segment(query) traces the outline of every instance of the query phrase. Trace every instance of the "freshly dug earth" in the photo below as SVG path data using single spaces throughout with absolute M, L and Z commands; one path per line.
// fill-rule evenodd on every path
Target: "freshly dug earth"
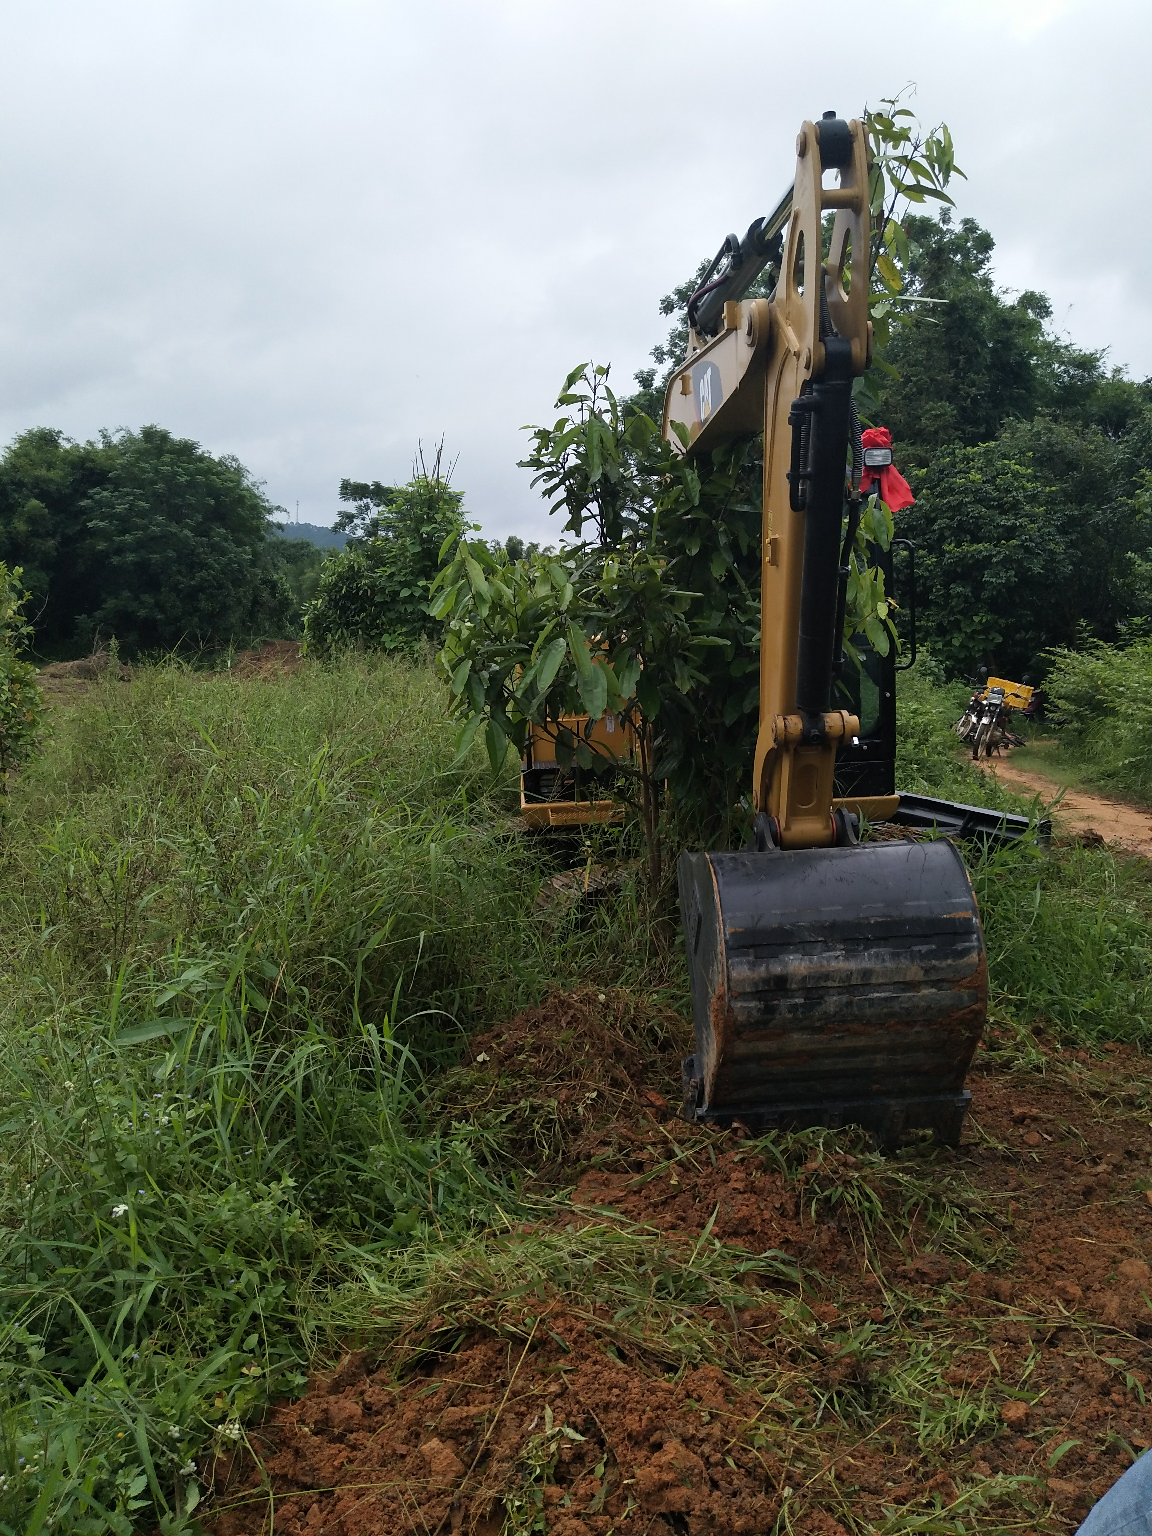
M 761 1266 L 737 1306 L 686 1308 L 673 1326 L 700 1340 L 695 1363 L 675 1369 L 662 1332 L 597 1295 L 596 1279 L 504 1296 L 488 1322 L 461 1325 L 444 1310 L 419 1330 L 353 1353 L 250 1433 L 251 1449 L 217 1460 L 206 1526 L 217 1536 L 397 1533 L 748 1533 L 782 1532 L 834 1536 L 848 1527 L 889 1531 L 951 1529 L 1069 1532 L 1139 1452 L 1152 1444 L 1152 1297 L 1148 1062 L 1124 1047 L 1095 1058 L 991 1035 L 970 1079 L 975 1103 L 959 1151 L 915 1144 L 882 1159 L 853 1131 L 764 1136 L 691 1128 L 671 1118 L 645 1073 L 642 1005 L 619 994 L 586 992 L 555 999 L 480 1042 L 449 1095 L 484 1117 L 482 1083 L 521 1084 L 527 1105 L 555 1105 L 537 1159 L 539 1180 L 563 1185 L 535 1225 L 510 1225 L 493 1243 L 608 1229 L 644 1234 L 647 1248 L 682 1270 L 700 1254 L 779 1255 L 776 1279 Z M 674 1046 L 669 1016 L 656 1009 L 655 1036 Z

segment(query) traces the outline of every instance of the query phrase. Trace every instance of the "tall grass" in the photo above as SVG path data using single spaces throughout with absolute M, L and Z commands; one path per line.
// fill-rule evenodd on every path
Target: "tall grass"
M 1152 639 L 1142 638 L 1123 648 L 1095 643 L 1080 651 L 1060 650 L 1053 652 L 1046 685 L 1060 741 L 1089 769 L 1093 778 L 1147 805 L 1152 805 Z
M 437 687 L 424 668 L 354 661 L 287 679 L 239 682 L 163 666 L 126 688 L 109 682 L 58 716 L 48 752 L 16 785 L 0 836 L 5 878 L 0 889 L 0 1116 L 6 1144 L 0 1204 L 0 1529 L 131 1530 L 137 1509 L 178 1531 L 196 1500 L 190 1457 L 212 1433 L 229 1433 L 259 1396 L 303 1382 L 310 1342 L 306 1296 L 353 1279 L 393 1250 L 432 1234 L 467 1233 L 499 1194 L 462 1131 L 447 1135 L 420 1128 L 420 1071 L 448 1054 L 462 1029 L 505 1016 L 544 987 L 533 915 L 540 861 L 515 824 L 510 784 L 493 784 L 486 765 L 456 765 Z

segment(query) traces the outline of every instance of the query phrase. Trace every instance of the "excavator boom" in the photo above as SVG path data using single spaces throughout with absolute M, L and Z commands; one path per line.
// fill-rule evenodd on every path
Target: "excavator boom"
M 870 365 L 868 151 L 864 126 L 829 114 L 800 128 L 793 186 L 771 217 L 754 225 L 743 243 L 730 237 L 690 305 L 690 354 L 668 383 L 664 412 L 664 434 L 679 451 L 700 456 L 739 433 L 764 430 L 759 734 L 753 771 L 755 846 L 740 853 L 685 853 L 679 865 L 680 891 L 693 990 L 697 1050 L 684 1067 L 684 1112 L 688 1118 L 760 1125 L 863 1124 L 887 1142 L 912 1126 L 932 1128 L 947 1141 L 957 1140 L 969 1097 L 962 1085 L 986 1015 L 986 962 L 978 912 L 963 860 L 950 842 L 857 842 L 858 821 L 835 797 L 836 752 L 861 732 L 857 714 L 830 706 L 841 655 L 848 554 L 859 518 L 862 454 L 851 384 Z M 766 244 L 781 237 L 780 274 L 772 299 L 723 297 L 737 292 Z M 822 215 L 835 209 L 829 254 L 822 262 Z M 829 171 L 838 172 L 838 186 L 823 185 Z

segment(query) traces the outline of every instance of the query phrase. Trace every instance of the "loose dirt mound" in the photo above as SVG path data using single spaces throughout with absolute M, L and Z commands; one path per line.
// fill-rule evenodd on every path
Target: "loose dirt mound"
M 230 670 L 232 675 L 243 678 L 284 676 L 300 670 L 302 663 L 300 642 L 287 640 L 268 641 L 260 648 L 239 652 L 234 656 Z
M 89 685 L 104 678 L 110 672 L 121 682 L 131 681 L 131 669 L 113 658 L 106 649 L 97 648 L 89 656 L 70 661 L 51 663 L 40 669 L 37 680 L 49 703 L 58 703 L 86 691 Z
M 497 1536 L 521 1515 L 513 1530 L 544 1529 L 530 1523 L 536 1512 L 546 1512 L 547 1530 L 560 1536 L 612 1530 L 629 1507 L 639 1531 L 661 1516 L 655 1529 L 741 1533 L 758 1536 L 770 1529 L 781 1507 L 778 1494 L 764 1490 L 779 1459 L 732 1443 L 731 1423 L 752 1423 L 761 1404 L 707 1365 L 672 1384 L 610 1357 L 584 1318 L 557 1307 L 547 1311 L 527 1343 L 474 1334 L 451 1356 L 430 1356 L 416 1374 L 400 1384 L 387 1371 L 365 1376 L 362 1355 L 348 1357 L 332 1382 L 317 1382 L 306 1399 L 278 1411 L 271 1426 L 268 1474 L 282 1493 L 275 1506 L 277 1532 L 343 1531 L 345 1536 L 462 1529 Z M 218 1519 L 218 1536 L 261 1529 L 266 1511 L 239 1504 Z
M 506 1025 L 474 1040 L 465 1067 L 447 1075 L 435 1094 L 434 1107 L 447 1122 L 466 1120 L 473 1125 L 499 1124 L 504 1147 L 524 1167 L 536 1172 L 584 1157 L 606 1128 L 629 1125 L 639 1106 L 644 1116 L 668 1117 L 670 1100 L 680 1102 L 680 1059 L 690 1048 L 690 1029 L 675 1010 L 621 990 L 584 987 L 521 1013 Z
M 794 1536 L 840 1536 L 847 1522 L 938 1519 L 1064 1534 L 1152 1439 L 1152 1212 L 1147 1134 L 1152 1073 L 1127 1047 L 1105 1056 L 1051 1055 L 1043 1073 L 1020 1069 L 1015 1045 L 992 1038 L 970 1079 L 975 1103 L 959 1152 L 914 1145 L 883 1159 L 854 1131 L 759 1138 L 688 1127 L 667 1117 L 649 1084 L 652 1009 L 588 990 L 529 1012 L 479 1042 L 456 1087 L 488 1084 L 495 1098 L 537 1076 L 535 1102 L 557 1102 L 543 1151 L 571 1188 L 538 1225 L 492 1238 L 497 1247 L 546 1230 L 552 1239 L 617 1226 L 683 1275 L 703 1249 L 748 1261 L 746 1298 L 724 1306 L 683 1304 L 659 1333 L 598 1292 L 596 1275 L 506 1292 L 497 1307 L 476 1293 L 464 1328 L 448 1314 L 315 1380 L 301 1401 L 279 1406 L 251 1437 L 269 1482 L 245 1453 L 218 1461 L 209 1530 L 224 1536 L 276 1532 L 355 1536 L 386 1532 L 577 1533 L 768 1533 L 786 1502 Z M 669 1332 L 698 1342 L 677 1356 Z M 521 1134 L 522 1155 L 541 1148 Z

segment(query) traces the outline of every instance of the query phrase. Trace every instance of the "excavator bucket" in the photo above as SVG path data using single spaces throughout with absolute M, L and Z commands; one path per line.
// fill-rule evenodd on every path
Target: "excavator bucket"
M 962 1086 L 986 1016 L 987 975 L 982 932 L 972 887 L 960 855 L 950 841 L 880 842 L 834 849 L 684 854 L 679 864 L 680 895 L 692 976 L 696 1051 L 684 1064 L 684 1115 L 691 1120 L 744 1124 L 753 1130 L 856 1123 L 890 1145 L 907 1129 L 931 1128 L 944 1143 L 957 1143 L 970 1095 Z

